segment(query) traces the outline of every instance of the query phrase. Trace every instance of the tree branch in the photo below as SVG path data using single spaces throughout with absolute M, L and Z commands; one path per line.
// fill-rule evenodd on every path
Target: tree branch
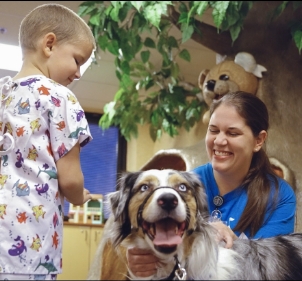
M 195 20 L 195 24 L 200 31 L 201 35 L 196 32 L 194 32 L 191 38 L 198 43 L 211 50 L 217 53 L 224 55 L 229 55 L 232 51 L 232 40 L 230 35 L 228 31 L 220 33 L 218 33 L 217 28 L 205 23 Z M 174 6 L 170 5 L 168 8 L 169 18 L 172 23 L 180 30 L 181 26 L 178 22 L 179 16 L 180 14 L 176 11 Z

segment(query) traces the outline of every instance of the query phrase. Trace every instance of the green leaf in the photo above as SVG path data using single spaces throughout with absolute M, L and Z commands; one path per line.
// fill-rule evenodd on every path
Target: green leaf
M 113 40 L 107 44 L 107 47 L 108 51 L 114 55 L 117 55 L 115 56 L 119 55 L 119 46 L 117 41 L 115 40 Z
M 145 63 L 149 60 L 150 56 L 150 51 L 148 50 L 146 51 L 142 51 L 141 54 L 141 58 L 143 62 L 144 63 Z
M 194 1 L 194 3 L 197 2 L 198 4 L 196 11 L 196 13 L 200 16 L 202 16 L 204 12 L 205 12 L 208 7 L 208 2 L 206 1 Z
M 145 87 L 146 91 L 147 90 L 154 86 L 154 80 L 153 79 L 148 81 L 147 82 L 147 83 Z
M 130 3 L 138 10 L 136 11 L 140 11 L 141 7 L 144 7 L 145 5 L 145 1 L 130 1 Z
M 113 20 L 117 22 L 119 21 L 119 13 L 121 6 L 119 3 L 119 1 L 111 1 L 111 3 L 114 7 L 113 8 L 110 12 L 110 16 L 112 19 Z
M 108 6 L 105 11 L 105 15 L 108 16 L 110 15 L 111 11 L 113 8 L 113 6 Z
M 108 118 L 108 114 L 103 114 L 99 121 L 98 125 L 103 129 L 106 129 L 110 127 L 111 123 Z
M 156 127 L 160 125 L 161 121 L 158 120 L 160 119 L 159 116 L 158 112 L 159 111 L 155 110 L 151 113 L 150 119 L 151 125 L 156 126 Z
M 115 107 L 116 103 L 117 102 L 113 101 L 108 103 L 104 106 L 104 112 L 108 114 L 108 118 L 109 122 L 111 122 L 114 116 L 116 111 L 115 112 Z
M 147 47 L 152 48 L 156 48 L 156 46 L 154 40 L 149 37 L 147 37 L 144 42 L 144 45 Z
M 237 22 L 240 18 L 240 15 L 237 9 L 238 9 L 238 6 L 236 2 L 232 1 L 229 4 L 227 11 L 227 16 L 223 19 L 221 28 L 223 29 L 221 30 L 226 30 L 233 25 L 237 23 Z
M 230 31 L 231 37 L 233 42 L 237 39 L 240 33 L 241 29 L 241 27 L 237 25 L 236 26 L 232 26 L 230 29 Z
M 116 74 L 116 76 L 121 82 L 122 76 L 120 72 L 121 71 L 116 70 L 115 72 Z
M 153 25 L 158 28 L 159 28 L 159 25 L 161 18 L 162 15 L 167 15 L 167 5 L 171 5 L 171 1 L 162 1 L 160 2 L 153 2 L 154 3 L 151 5 L 145 6 L 143 13 L 146 19 Z M 148 3 L 152 3 L 152 2 L 150 2 Z
M 105 51 L 108 43 L 108 39 L 107 35 L 102 35 L 104 36 L 100 36 L 98 39 L 98 44 L 103 51 Z
M 195 117 L 196 112 L 196 108 L 189 108 L 186 113 L 186 119 L 190 119 Z
M 191 25 L 186 24 L 188 23 L 184 23 L 181 25 L 182 37 L 182 43 L 183 43 L 190 39 L 194 31 L 194 27 Z
M 116 93 L 114 97 L 114 101 L 116 101 L 120 100 L 123 93 L 124 93 L 124 89 L 120 88 Z
M 287 6 L 290 1 L 282 1 L 282 3 L 276 7 L 274 11 L 273 12 L 271 19 L 272 20 L 274 20 L 281 15 L 281 14 Z
M 190 55 L 190 54 L 187 49 L 183 49 L 179 54 L 179 57 L 189 62 L 190 62 L 190 58 L 191 60 Z
M 128 1 L 119 1 L 121 2 L 125 2 L 119 11 L 118 15 L 120 23 L 121 22 L 123 22 L 126 18 L 128 14 L 129 10 L 131 10 L 132 6 L 130 5 Z
M 122 51 L 123 55 L 123 56 L 127 61 L 131 61 L 134 57 L 134 52 L 133 48 L 129 43 L 128 41 L 122 41 L 120 47 Z
M 92 25 L 97 25 L 97 27 L 100 23 L 101 19 L 101 14 L 96 14 L 94 15 L 90 18 L 89 23 L 94 24 Z
M 179 6 L 179 11 L 182 13 L 187 13 L 188 11 L 188 9 L 186 5 L 182 2 L 181 2 Z
M 179 75 L 179 67 L 177 63 L 172 63 L 171 66 L 171 73 L 172 77 L 177 78 Z
M 144 71 L 146 70 L 146 66 L 144 65 L 145 64 L 139 61 L 132 61 L 131 64 L 131 70 L 135 70 Z
M 128 75 L 130 75 L 130 66 L 128 61 L 123 61 L 121 64 L 121 68 L 124 73 Z
M 82 17 L 83 16 L 87 14 L 86 10 L 90 7 L 86 5 L 80 5 L 78 10 L 77 13 L 78 15 Z
M 212 14 L 214 23 L 215 23 L 216 27 L 220 28 L 222 22 L 225 17 L 228 6 L 230 1 L 212 1 L 215 3 L 214 5 Z
M 150 136 L 154 143 L 156 141 L 157 137 L 157 130 L 153 128 L 155 127 L 151 126 L 149 128 L 149 132 Z
M 122 84 L 123 88 L 128 89 L 126 88 L 131 88 L 133 84 L 133 82 L 129 75 L 123 74 L 121 81 L 121 86 Z
M 91 11 L 93 11 L 96 7 L 96 3 L 93 1 L 84 1 L 86 2 L 82 2 L 79 6 L 78 13 L 78 15 L 82 17 L 86 15 L 91 13 Z
M 187 23 L 188 17 L 188 13 L 186 12 L 182 12 L 179 17 L 178 22 L 179 23 Z
M 171 36 L 170 37 L 169 35 L 168 40 L 167 42 L 169 47 L 174 48 L 178 48 L 178 43 L 175 37 Z
M 293 38 L 296 45 L 299 51 L 299 54 L 301 54 L 302 44 L 302 31 L 300 30 L 295 30 L 293 33 Z

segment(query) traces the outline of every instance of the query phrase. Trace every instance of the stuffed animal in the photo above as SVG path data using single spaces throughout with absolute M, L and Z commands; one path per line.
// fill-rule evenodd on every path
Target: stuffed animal
M 258 89 L 259 78 L 262 78 L 262 72 L 266 71 L 266 68 L 257 64 L 254 58 L 251 54 L 244 52 L 240 52 L 235 57 L 234 61 L 230 60 L 223 60 L 210 69 L 206 69 L 201 72 L 198 79 L 199 86 L 202 91 L 203 99 L 208 106 L 212 105 L 213 100 L 218 99 L 228 92 L 241 90 L 249 93 L 256 94 Z M 208 124 L 209 120 L 209 111 L 206 111 L 203 116 L 203 123 Z

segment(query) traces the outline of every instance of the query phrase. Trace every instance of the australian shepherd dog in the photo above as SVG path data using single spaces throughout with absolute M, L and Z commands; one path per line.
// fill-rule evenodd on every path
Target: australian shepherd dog
M 206 195 L 203 187 L 197 176 L 193 173 L 168 169 L 164 170 L 150 170 L 124 174 L 119 181 L 119 186 L 116 192 L 111 193 L 107 196 L 110 203 L 112 213 L 105 225 L 103 238 L 98 248 L 98 259 L 91 271 L 97 272 L 96 276 L 91 275 L 88 279 L 125 280 L 133 279 L 148 280 L 260 280 L 302 280 L 302 234 L 298 233 L 263 239 L 235 239 L 232 249 L 227 249 L 216 241 L 215 229 L 209 222 L 209 214 Z M 127 247 L 137 247 L 151 250 L 162 263 L 154 275 L 147 278 L 136 278 L 127 267 L 126 252 Z

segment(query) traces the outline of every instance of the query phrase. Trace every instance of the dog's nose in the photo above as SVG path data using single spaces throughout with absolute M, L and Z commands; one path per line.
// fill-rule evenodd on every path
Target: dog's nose
M 215 83 L 216 83 L 215 80 L 210 80 L 206 82 L 206 88 L 211 91 L 214 91 Z
M 160 196 L 157 201 L 158 205 L 163 209 L 167 211 L 169 211 L 175 209 L 178 204 L 178 200 L 176 196 L 174 194 L 168 193 Z

